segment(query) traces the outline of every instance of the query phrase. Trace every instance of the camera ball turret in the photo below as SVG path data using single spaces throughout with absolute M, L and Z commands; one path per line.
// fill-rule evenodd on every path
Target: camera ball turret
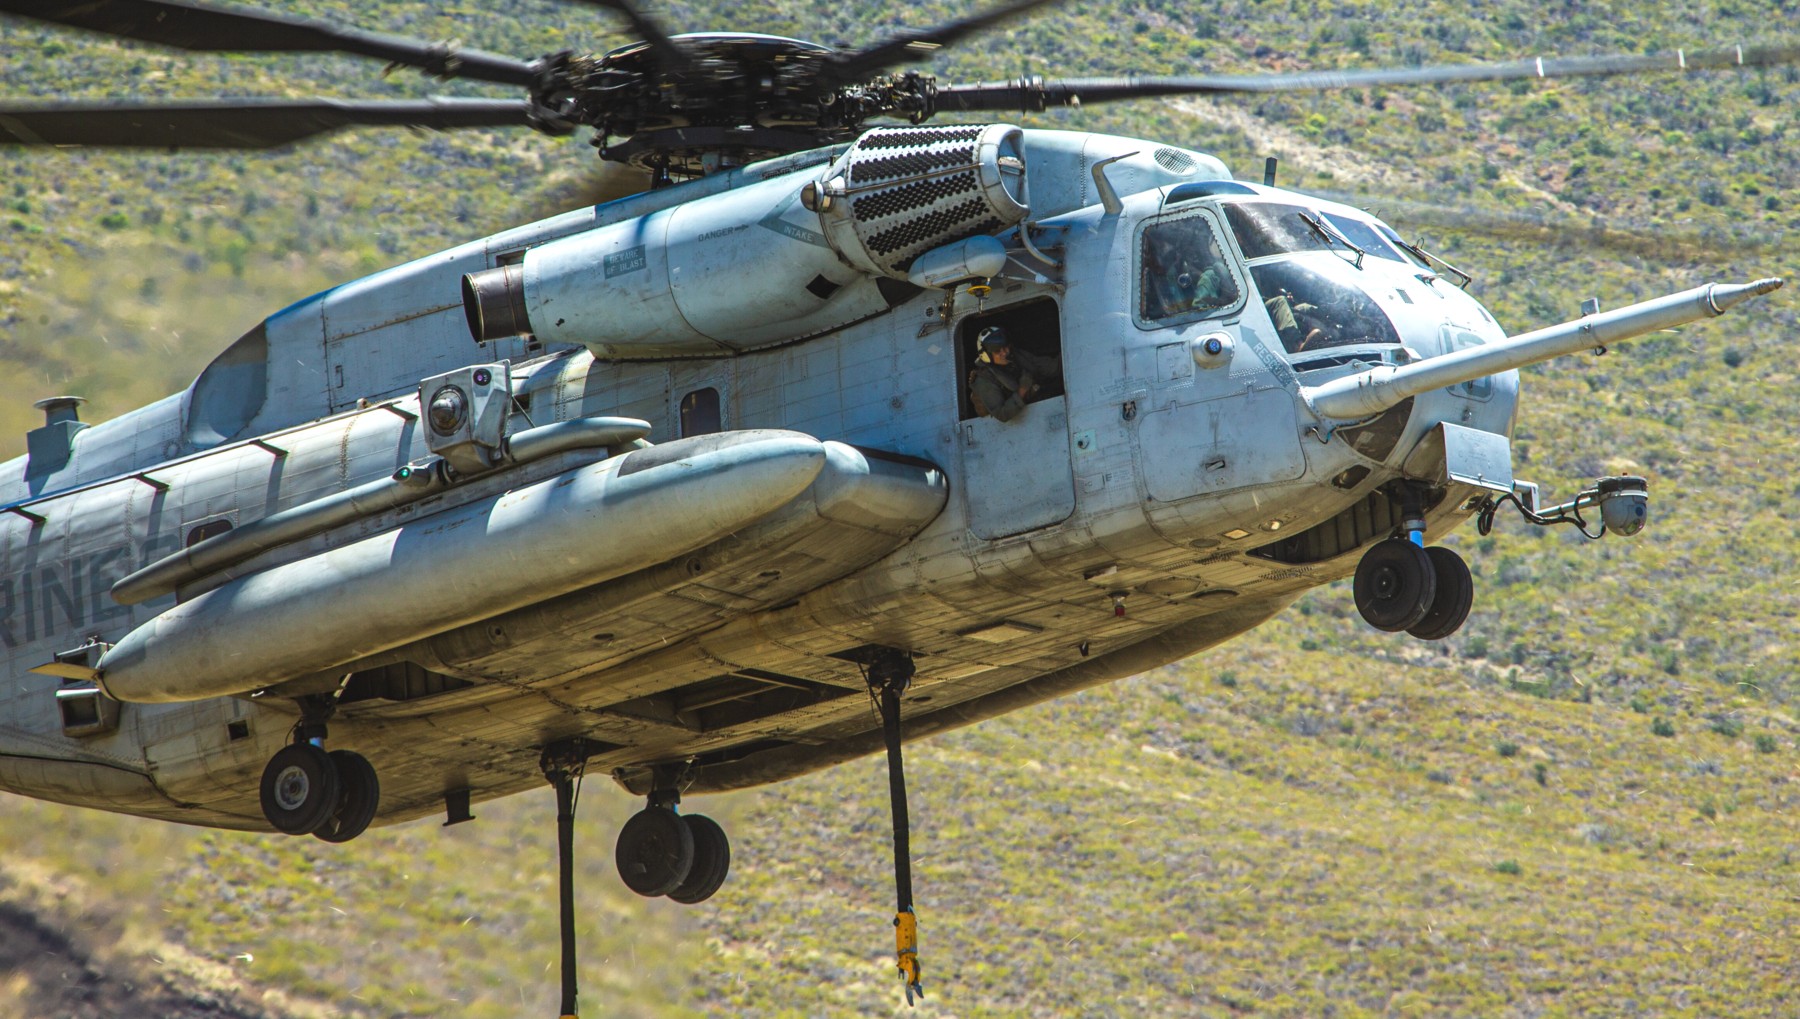
M 1646 526 L 1648 517 L 1648 494 L 1646 478 L 1634 476 L 1617 476 L 1598 479 L 1596 486 L 1602 517 L 1607 530 L 1619 535 L 1628 537 L 1636 535 Z

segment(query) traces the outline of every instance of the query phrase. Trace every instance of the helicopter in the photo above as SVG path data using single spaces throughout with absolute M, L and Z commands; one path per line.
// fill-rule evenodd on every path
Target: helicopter
M 466 821 L 473 804 L 548 781 L 556 788 L 564 876 L 564 1014 L 575 1014 L 570 872 L 575 783 L 595 766 L 644 799 L 614 851 L 632 890 L 697 904 L 727 879 L 730 843 L 716 822 L 678 809 L 682 795 L 755 786 L 885 750 L 896 818 L 897 964 L 910 996 L 921 989 L 907 862 L 902 744 L 1212 648 L 1274 615 L 1307 590 L 1348 576 L 1369 625 L 1431 641 L 1454 634 L 1473 607 L 1474 578 L 1438 537 L 1514 503 L 1529 521 L 1634 535 L 1648 519 L 1644 480 L 1612 476 L 1554 507 L 1511 468 L 1519 367 L 1716 315 L 1781 283 L 1714 284 L 1511 337 L 1465 289 L 1461 272 L 1361 209 L 1236 177 L 1205 152 L 1139 139 L 934 119 L 1132 98 L 1708 69 L 1793 62 L 1793 49 L 1769 48 L 1324 74 L 1010 81 L 958 86 L 896 67 L 1039 4 L 1019 3 L 854 52 L 754 33 L 672 35 L 627 2 L 609 2 L 644 40 L 597 57 L 563 52 L 531 62 L 259 12 L 150 0 L 94 4 L 0 3 L 0 12 L 187 49 L 335 50 L 527 91 L 525 100 L 0 104 L 0 137 L 14 144 L 267 148 L 353 125 L 594 130 L 602 159 L 643 174 L 648 190 L 491 236 L 352 282 L 274 313 L 230 345 L 183 393 L 97 426 L 80 421 L 75 398 L 50 397 L 24 457 L 7 464 L 1 634 L 14 678 L 0 722 L 0 788 L 46 799 L 190 823 L 350 841 L 369 828 L 435 814 Z M 978 379 L 1009 380 L 1020 406 L 1006 421 L 973 397 Z M 1001 361 L 1020 352 L 1053 368 L 1027 381 Z

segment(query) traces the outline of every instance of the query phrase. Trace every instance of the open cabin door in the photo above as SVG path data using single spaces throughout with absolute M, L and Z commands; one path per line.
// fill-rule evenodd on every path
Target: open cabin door
M 1002 326 L 1013 346 L 1039 358 L 1062 358 L 1059 307 L 1053 299 L 1040 299 L 965 318 L 958 326 L 956 340 L 961 416 L 959 431 L 963 470 L 962 492 L 972 533 L 983 539 L 1003 538 L 1053 525 L 1066 519 L 1075 509 L 1075 488 L 1070 451 L 1067 407 L 1060 370 L 1053 378 L 1038 379 L 1040 387 L 1016 416 L 1006 422 L 978 413 L 970 397 L 970 379 L 980 353 L 976 337 L 989 326 Z

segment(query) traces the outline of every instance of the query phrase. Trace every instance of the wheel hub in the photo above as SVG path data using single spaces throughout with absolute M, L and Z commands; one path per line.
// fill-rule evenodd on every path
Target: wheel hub
M 1396 571 L 1389 567 L 1383 567 L 1374 574 L 1374 593 L 1377 599 L 1384 601 L 1390 600 L 1395 597 L 1401 587 L 1401 583 Z
M 275 799 L 284 810 L 297 811 L 306 803 L 310 790 L 310 781 L 303 768 L 291 764 L 280 772 L 275 785 Z

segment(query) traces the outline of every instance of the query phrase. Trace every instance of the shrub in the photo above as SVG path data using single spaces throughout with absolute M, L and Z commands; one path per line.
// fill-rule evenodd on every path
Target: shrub
M 1603 823 L 1585 823 L 1576 827 L 1576 834 L 1586 842 L 1593 845 L 1606 846 L 1616 841 L 1616 833 L 1610 826 Z
M 1742 723 L 1727 716 L 1718 716 L 1713 719 L 1710 726 L 1712 731 L 1728 738 L 1735 738 L 1741 735 L 1743 731 Z
M 1757 734 L 1754 739 L 1754 744 L 1757 751 L 1766 754 L 1774 753 L 1778 748 L 1778 742 L 1774 736 L 1767 734 Z
M 1499 755 L 1504 758 L 1511 758 L 1516 756 L 1520 751 L 1520 746 L 1516 743 L 1508 741 L 1502 741 L 1496 745 L 1496 750 Z
M 1511 876 L 1517 876 L 1522 874 L 1522 868 L 1520 864 L 1514 860 L 1509 859 L 1497 862 L 1493 865 L 1493 869 L 1499 873 Z
M 1654 735 L 1661 737 L 1672 737 L 1677 733 L 1674 724 L 1665 718 L 1657 717 L 1652 721 L 1651 730 Z

